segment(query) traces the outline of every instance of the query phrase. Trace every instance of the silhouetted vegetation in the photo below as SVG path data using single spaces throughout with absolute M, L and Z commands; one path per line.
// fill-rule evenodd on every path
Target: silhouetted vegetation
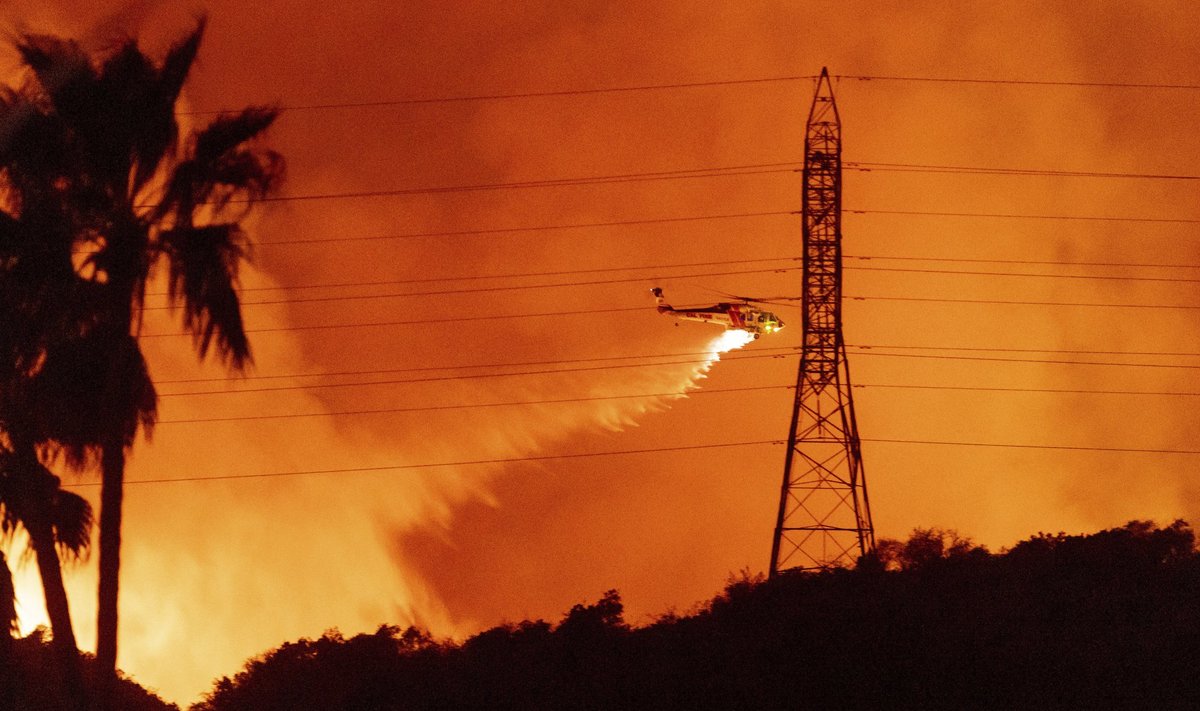
M 60 480 L 39 462 L 33 445 L 26 439 L 24 446 L 18 445 L 9 451 L 0 446 L 0 541 L 10 541 L 18 530 L 24 529 L 38 565 L 48 616 L 56 633 L 53 638 L 57 663 L 54 668 L 65 697 L 70 699 L 69 708 L 82 711 L 86 706 L 79 655 L 72 626 L 58 554 L 71 558 L 81 558 L 89 546 L 92 523 L 91 505 L 80 495 L 60 489 Z M 12 585 L 9 581 L 0 585 L 0 596 Z M 0 610 L 0 622 L 6 622 L 8 610 Z M 10 436 L 10 442 L 20 442 L 22 438 Z M 8 399 L 0 394 L 0 403 Z M 0 423 L 7 419 L 0 414 Z
M 235 370 L 250 362 L 250 351 L 237 292 L 237 277 L 247 241 L 240 223 L 254 205 L 274 190 L 282 176 L 282 158 L 256 144 L 278 113 L 260 106 L 222 115 L 182 137 L 175 107 L 201 44 L 205 20 L 170 48 L 160 62 L 150 58 L 132 38 L 105 52 L 90 53 L 77 42 L 47 35 L 23 34 L 13 39 L 27 78 L 16 88 L 0 87 L 0 436 L 5 531 L 19 522 L 29 534 L 43 575 L 48 607 L 67 678 L 78 680 L 78 660 L 54 551 L 90 537 L 65 535 L 91 525 L 91 512 L 58 488 L 43 462 L 61 454 L 76 470 L 98 463 L 101 471 L 97 653 L 100 667 L 115 673 L 121 516 L 125 456 L 140 431 L 148 431 L 155 421 L 157 397 L 139 343 L 148 284 L 163 266 L 168 303 L 182 307 L 182 321 L 202 359 L 212 351 Z M 74 692 L 74 707 L 82 709 L 86 700 Z
M 694 614 L 667 616 L 648 626 L 633 629 L 624 622 L 619 596 L 612 590 L 593 605 L 577 605 L 556 625 L 538 621 L 495 627 L 460 643 L 435 641 L 420 630 L 383 626 L 374 633 L 345 638 L 336 632 L 284 645 L 253 660 L 235 677 L 221 679 L 197 711 L 315 708 L 392 709 L 893 709 L 1200 708 L 1200 560 L 1191 530 L 1181 521 L 1161 529 L 1143 521 L 1084 536 L 1040 534 L 996 555 L 950 532 L 918 529 L 907 542 L 886 541 L 854 570 L 785 574 L 771 581 L 743 576 Z
M 58 711 L 73 704 L 73 700 L 64 698 L 63 689 L 55 679 L 56 675 L 46 671 L 52 668 L 55 652 L 43 629 L 39 629 L 25 638 L 13 639 L 7 635 L 0 635 L 0 711 Z M 168 703 L 131 680 L 118 675 L 113 692 L 113 708 L 129 711 L 178 711 L 178 706 Z M 81 659 L 84 685 L 92 692 L 90 697 L 95 698 L 94 690 L 98 688 L 98 678 L 102 672 L 92 655 L 82 654 Z

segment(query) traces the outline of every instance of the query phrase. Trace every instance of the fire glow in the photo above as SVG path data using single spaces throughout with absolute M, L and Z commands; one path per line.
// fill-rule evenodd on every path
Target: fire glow
M 613 357 L 618 364 L 541 374 L 334 387 L 345 379 L 287 381 L 294 389 L 167 399 L 163 419 L 253 418 L 164 426 L 131 456 L 130 480 L 197 477 L 197 481 L 129 486 L 119 666 L 176 701 L 190 701 L 253 654 L 335 626 L 349 635 L 388 622 L 457 635 L 528 616 L 550 619 L 612 587 L 620 588 L 632 621 L 711 596 L 731 571 L 765 565 L 783 455 L 775 448 L 653 452 L 655 448 L 778 437 L 787 421 L 794 360 L 768 357 L 714 363 L 751 340 L 746 332 L 655 320 L 641 283 L 365 299 L 366 286 L 320 292 L 354 297 L 249 307 L 258 375 Z M 799 209 L 791 170 L 707 178 L 529 186 L 534 181 L 746 164 L 750 156 L 800 156 L 803 118 L 788 109 L 811 96 L 805 80 L 518 99 L 310 110 L 312 104 L 491 95 L 792 75 L 828 64 L 832 70 L 925 68 L 939 76 L 1093 78 L 1156 81 L 1195 72 L 1187 51 L 1200 8 L 1189 4 L 949 4 L 938 24 L 916 11 L 851 0 L 815 24 L 805 3 L 624 4 L 596 13 L 592 4 L 459 3 L 358 3 L 333 13 L 328 3 L 292 0 L 285 17 L 254 4 L 209 0 L 212 25 L 188 99 L 197 111 L 252 104 L 293 104 L 270 143 L 287 157 L 292 195 L 345 195 L 421 186 L 520 185 L 524 188 L 279 202 L 254 233 L 256 270 L 243 275 L 251 288 L 427 279 L 444 270 L 459 275 L 575 270 L 726 260 L 731 270 L 758 269 L 753 257 L 796 254 L 800 230 L 794 216 L 756 211 Z M 1184 282 L 1022 278 L 1023 297 L 1046 305 L 1006 305 L 1016 279 L 864 268 L 856 261 L 847 293 L 921 296 L 929 301 L 845 300 L 850 342 L 920 347 L 906 356 L 853 352 L 855 380 L 867 384 L 857 405 L 864 437 L 1193 449 L 1196 419 L 1177 397 L 1128 399 L 1086 390 L 1186 391 L 1186 370 L 973 360 L 941 347 L 1173 352 L 1194 350 L 1200 325 L 1174 308 L 1127 310 L 1052 306 L 1048 303 L 1182 303 Z M 1002 86 L 856 81 L 839 88 L 856 159 L 1183 174 L 1200 162 L 1185 91 L 1170 107 L 1131 102 L 1128 91 L 1017 91 Z M 1012 259 L 1062 261 L 1197 263 L 1200 249 L 1165 221 L 1137 229 L 1109 220 L 967 220 L 966 214 L 1188 216 L 1188 181 L 1165 181 L 1156 192 L 1136 191 L 1142 181 L 857 170 L 846 173 L 847 206 L 876 209 L 913 203 L 925 216 L 869 212 L 847 216 L 847 248 L 862 258 Z M 1092 531 L 1137 518 L 1200 518 L 1200 492 L 1189 456 L 896 443 L 869 443 L 873 507 L 880 536 L 903 536 L 914 527 L 950 526 L 996 548 L 1040 530 Z M 62 33 L 102 48 L 134 34 L 157 48 L 194 22 L 194 2 L 10 0 L 2 18 L 8 30 Z M 91 649 L 95 619 L 95 557 L 65 570 L 79 642 Z M 220 370 L 198 371 L 188 343 L 148 341 L 156 379 L 221 378 Z M 35 565 L 13 554 L 23 632 L 44 621 Z M 736 293 L 795 294 L 797 273 L 779 270 L 715 283 Z M 562 458 L 501 465 L 389 470 L 411 464 L 529 457 L 641 449 L 639 456 Z M 589 316 L 480 320 L 489 313 L 591 312 L 612 302 L 634 310 Z M 297 477 L 198 480 L 207 476 L 358 468 L 364 471 Z M 669 366 L 622 360 L 645 353 L 687 353 Z M 780 385 L 735 395 L 700 394 L 745 385 Z M 387 414 L 385 408 L 445 405 L 463 408 Z M 15 52 L 6 52 L 0 67 L 17 84 Z M 1025 43 L 1033 24 L 1054 41 Z M 421 322 L 421 327 L 353 325 L 384 321 Z M 539 400 L 518 408 L 482 404 Z M 429 537 L 422 551 L 409 532 Z
M 344 480 L 320 477 L 291 479 L 285 491 L 255 484 L 289 523 L 288 538 L 331 543 L 273 552 L 268 540 L 251 533 L 261 514 L 256 497 L 244 495 L 246 484 L 205 486 L 204 499 L 226 513 L 221 520 L 185 525 L 192 538 L 177 536 L 175 524 L 194 515 L 183 502 L 196 492 L 178 486 L 130 489 L 131 527 L 126 610 L 131 631 L 122 650 L 122 665 L 175 698 L 194 698 L 214 676 L 234 670 L 241 661 L 281 640 L 315 634 L 332 625 L 352 634 L 385 621 L 426 625 L 439 634 L 465 635 L 494 622 L 460 608 L 424 579 L 427 572 L 387 545 L 359 547 L 353 557 L 344 555 L 351 539 L 369 540 L 387 529 L 400 534 L 423 530 L 456 542 L 462 509 L 479 503 L 510 516 L 524 504 L 505 489 L 507 480 L 535 480 L 539 474 L 494 466 L 391 473 Z M 662 415 L 699 388 L 721 356 L 754 341 L 751 333 L 731 328 L 715 336 L 694 351 L 706 354 L 692 363 L 582 376 L 568 372 L 532 391 L 505 385 L 486 390 L 473 381 L 439 385 L 448 400 L 536 398 L 549 391 L 604 398 L 632 393 L 657 393 L 653 396 L 525 407 L 499 419 L 488 409 L 460 411 L 451 419 L 416 423 L 411 442 L 373 442 L 364 465 L 535 456 L 568 448 L 573 438 L 591 432 L 620 433 Z M 240 461 L 216 457 L 209 463 L 215 472 L 280 469 L 265 452 L 294 450 L 296 469 L 320 458 L 320 451 L 343 452 L 357 443 L 318 420 L 303 424 L 303 440 L 313 445 L 298 451 L 285 430 L 230 429 L 224 441 L 237 451 L 258 447 L 263 454 Z M 85 648 L 93 644 L 95 569 L 91 564 L 71 567 L 69 581 L 77 629 Z M 133 479 L 164 469 L 200 444 L 190 437 L 163 437 L 155 446 L 140 450 Z M 19 565 L 17 571 L 23 634 L 46 622 L 35 566 Z M 208 610 L 206 600 L 227 599 L 228 591 L 240 585 L 251 605 L 273 605 L 277 614 L 248 625 L 236 609 Z M 204 415 L 204 401 L 167 401 L 170 418 Z M 154 352 L 167 371 L 185 371 L 188 355 L 181 343 L 179 352 Z M 287 409 L 304 412 L 326 407 L 304 392 L 288 393 Z M 183 637 L 190 639 L 191 653 L 177 656 L 172 669 L 154 665 Z M 252 402 L 264 413 L 280 406 L 280 394 L 263 395 Z M 321 602 L 333 595 L 351 603 L 334 615 Z M 305 565 L 334 572 L 327 577 L 304 576 Z M 221 550 L 220 565 L 198 553 Z M 267 579 L 290 588 L 285 600 Z M 155 543 L 148 544 L 138 530 L 153 530 Z M 158 572 L 169 566 L 176 573 L 165 581 Z M 222 543 L 230 539 L 244 541 L 234 549 Z M 668 337 L 658 347 L 671 350 Z M 469 452 L 460 442 L 471 438 Z M 285 357 L 298 360 L 298 350 Z

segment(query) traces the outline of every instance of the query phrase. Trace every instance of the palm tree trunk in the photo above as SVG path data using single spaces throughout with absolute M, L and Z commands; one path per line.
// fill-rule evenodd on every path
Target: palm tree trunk
M 0 550 L 0 708 L 5 709 L 15 708 L 18 682 L 16 664 L 13 654 L 12 633 L 15 629 L 16 620 L 15 597 L 15 590 L 4 553 Z
M 81 662 L 71 621 L 68 602 L 53 533 L 46 510 L 49 500 L 40 496 L 32 504 L 36 510 L 25 523 L 36 558 L 41 578 L 45 601 L 53 635 L 52 643 L 62 676 L 63 694 L 69 708 L 78 711 L 87 708 L 81 670 Z
M 24 437 L 12 436 L 13 449 L 18 465 L 15 475 L 21 479 L 20 493 L 24 526 L 35 554 L 52 632 L 52 648 L 57 659 L 63 707 L 76 711 L 82 711 L 87 707 L 81 671 L 81 662 L 73 629 L 56 543 L 53 511 L 55 497 L 59 490 L 59 481 L 42 467 L 33 444 Z
M 125 450 L 124 433 L 113 431 L 102 444 L 101 464 L 102 480 L 99 543 L 100 550 L 97 622 L 97 692 L 102 709 L 116 711 L 116 662 L 118 647 L 118 603 Z M 109 270 L 111 304 L 109 314 L 115 316 L 115 332 L 127 336 L 131 333 L 133 318 L 132 307 L 136 278 L 118 268 Z M 114 358 L 110 366 L 104 387 L 106 403 L 118 402 L 123 374 L 120 361 L 114 353 Z M 118 244 L 132 245 L 141 243 L 129 234 L 121 235 L 119 230 L 113 241 Z
M 114 688 L 116 665 L 118 614 L 117 610 L 119 579 L 124 467 L 125 461 L 123 443 L 119 441 L 107 443 L 102 451 L 102 482 L 99 542 L 100 551 L 97 632 L 97 654 L 98 672 L 102 689 Z

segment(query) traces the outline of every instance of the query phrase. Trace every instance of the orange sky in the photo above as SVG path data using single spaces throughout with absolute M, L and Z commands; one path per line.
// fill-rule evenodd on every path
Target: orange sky
M 452 635 L 530 616 L 550 618 L 617 587 L 634 622 L 711 597 L 732 572 L 766 568 L 784 448 L 759 446 L 477 466 L 128 486 L 120 666 L 170 698 L 187 703 L 246 658 L 285 641 L 338 626 L 347 633 L 415 621 Z M 915 3 L 886 11 L 874 2 L 687 2 L 451 3 L 207 2 L 92 3 L 86 12 L 63 0 L 17 0 L 4 6 L 5 28 L 63 32 L 102 47 L 120 31 L 138 31 L 156 52 L 207 7 L 211 24 L 185 99 L 195 111 L 273 102 L 283 107 L 811 75 L 871 75 L 1198 84 L 1197 7 L 1181 2 L 959 4 Z M 799 272 L 681 277 L 677 275 L 773 267 L 749 260 L 799 256 L 799 218 L 783 216 L 384 240 L 352 238 L 799 210 L 799 175 L 776 171 L 746 176 L 280 202 L 260 212 L 249 288 L 617 268 L 592 274 L 245 293 L 247 302 L 633 278 L 645 280 L 571 287 L 246 306 L 259 376 L 702 352 L 716 331 L 695 323 L 674 328 L 654 311 L 648 288 L 660 284 L 677 304 L 717 300 L 712 290 L 761 295 L 798 294 Z M 886 444 L 871 439 L 1051 444 L 1123 448 L 1196 449 L 1195 398 L 886 388 L 881 385 L 1161 391 L 1195 391 L 1193 370 L 945 359 L 945 355 L 1200 365 L 1200 357 L 883 350 L 884 346 L 1197 353 L 1197 311 L 864 300 L 845 303 L 847 342 L 877 348 L 850 358 L 876 533 L 902 537 L 915 526 L 949 526 L 997 549 L 1039 530 L 1087 531 L 1137 518 L 1195 517 L 1194 456 Z M 798 310 L 776 309 L 793 327 L 718 362 L 689 399 L 648 398 L 416 412 L 330 415 L 352 411 L 677 392 L 692 381 L 693 364 L 348 387 L 164 397 L 155 441 L 134 451 L 130 480 L 515 458 L 786 438 L 790 391 L 706 392 L 794 382 L 796 359 L 752 357 L 800 343 Z M 289 196 L 544 180 L 799 161 L 813 82 L 801 80 L 702 88 L 368 107 L 285 110 L 270 138 L 289 164 Z M 840 80 L 835 83 L 847 161 L 1195 175 L 1198 91 Z M 869 213 L 844 216 L 844 249 L 850 256 L 1200 264 L 1195 224 L 960 218 Z M 1196 218 L 1193 181 L 846 171 L 846 209 Z M 883 268 L 1197 278 L 1197 270 L 848 259 L 847 295 L 1007 301 L 1196 304 L 1194 283 L 874 271 Z M 226 385 L 164 381 L 221 375 L 195 364 L 186 338 L 148 338 L 145 344 L 163 395 Z M 81 644 L 94 639 L 94 561 L 69 574 Z M 497 372 L 495 368 L 301 380 L 249 380 L 245 388 Z M 598 309 L 639 309 L 591 315 L 464 321 L 464 317 Z M 282 331 L 265 329 L 391 321 L 423 324 Z M 23 611 L 37 619 L 31 566 L 25 566 Z M 319 416 L 170 424 L 168 420 L 308 414 Z M 720 267 L 628 271 L 628 267 L 723 261 Z M 146 333 L 175 330 L 157 311 Z

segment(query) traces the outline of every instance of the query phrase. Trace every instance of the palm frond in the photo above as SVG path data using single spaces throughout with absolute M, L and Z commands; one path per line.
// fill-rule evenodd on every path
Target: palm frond
M 96 169 L 111 172 L 111 181 L 123 191 L 127 178 L 132 177 L 135 192 L 154 174 L 174 143 L 177 133 L 174 116 L 174 100 L 165 103 L 158 88 L 158 71 L 151 59 L 142 52 L 134 40 L 126 42 L 103 63 L 96 83 L 104 100 L 86 133 L 92 140 L 94 154 L 99 161 Z M 102 134 L 95 134 L 93 129 L 100 128 L 99 123 L 104 123 Z
M 219 116 L 195 135 L 194 158 L 201 163 L 215 163 L 230 152 L 259 136 L 272 124 L 279 114 L 279 110 L 269 107 L 250 107 L 236 114 Z
M 61 557 L 65 559 L 85 559 L 91 541 L 91 533 L 94 520 L 92 508 L 87 500 L 72 492 L 65 491 L 60 488 L 54 494 L 51 511 L 55 542 Z
M 140 129 L 131 140 L 136 150 L 132 191 L 138 194 L 158 171 L 164 160 L 174 155 L 178 141 L 179 131 L 175 111 L 177 100 L 196 57 L 207 21 L 202 16 L 193 31 L 170 48 L 160 68 L 137 77 L 135 85 L 143 92 L 141 106 L 131 107 L 137 114 Z M 137 52 L 149 67 L 149 59 L 139 52 Z
M 197 207 L 206 203 L 219 213 L 234 198 L 244 198 L 247 211 L 257 201 L 267 196 L 282 181 L 284 170 L 283 158 L 273 151 L 257 149 L 250 143 L 268 129 L 278 115 L 276 110 L 263 107 L 252 107 L 237 114 L 220 116 L 192 137 L 187 155 L 176 167 L 168 181 L 164 198 L 155 217 L 160 218 L 174 212 L 176 225 L 189 224 Z
M 104 276 L 103 282 L 108 293 L 106 306 L 127 308 L 124 304 L 137 297 L 140 292 L 138 285 L 146 281 L 152 268 L 154 256 L 150 250 L 150 237 L 147 226 L 127 214 L 118 214 L 104 232 L 102 242 L 89 258 L 89 262 Z
M 30 400 L 34 405 L 28 415 L 35 418 L 39 442 L 53 442 L 53 452 L 62 454 L 72 468 L 82 468 L 94 462 L 100 447 L 115 432 L 127 448 L 132 444 L 139 430 L 151 433 L 157 417 L 157 395 L 146 364 L 134 337 L 110 327 L 101 327 L 85 335 L 48 346 L 42 368 L 33 376 Z
M 182 303 L 184 326 L 194 335 L 200 358 L 206 357 L 211 346 L 215 344 L 221 359 L 233 367 L 241 370 L 251 359 L 249 342 L 246 335 L 236 288 L 238 266 L 244 255 L 244 235 L 238 223 L 223 223 L 199 227 L 183 227 L 165 231 L 160 236 L 160 243 L 169 263 L 168 282 L 168 296 L 172 303 Z
M 60 180 L 71 171 L 72 161 L 69 141 L 66 136 L 66 126 L 60 117 L 46 112 L 29 97 L 19 94 L 0 98 L 0 169 L 8 189 L 5 196 L 11 210 L 17 213 L 23 213 L 40 200 L 43 206 L 54 203 L 63 192 Z
M 203 15 L 198 18 L 196 28 L 189 34 L 170 48 L 164 60 L 160 74 L 160 86 L 166 99 L 169 99 L 172 104 L 177 100 L 195 59 L 207 25 L 207 18 Z
M 64 559 L 81 559 L 89 549 L 94 518 L 91 504 L 78 494 L 62 490 L 60 479 L 44 466 L 31 448 L 22 457 L 10 450 L 0 451 L 0 535 L 7 537 L 21 527 L 36 517 L 48 523 L 56 546 Z
M 0 95 L 0 164 L 6 168 L 23 149 L 28 150 L 31 146 L 29 142 L 29 124 L 42 115 L 36 106 L 20 93 L 6 88 Z
M 94 110 L 96 71 L 89 56 L 77 42 L 65 40 L 50 35 L 26 34 L 17 42 L 16 47 L 23 61 L 33 72 L 55 111 L 74 120 Z

